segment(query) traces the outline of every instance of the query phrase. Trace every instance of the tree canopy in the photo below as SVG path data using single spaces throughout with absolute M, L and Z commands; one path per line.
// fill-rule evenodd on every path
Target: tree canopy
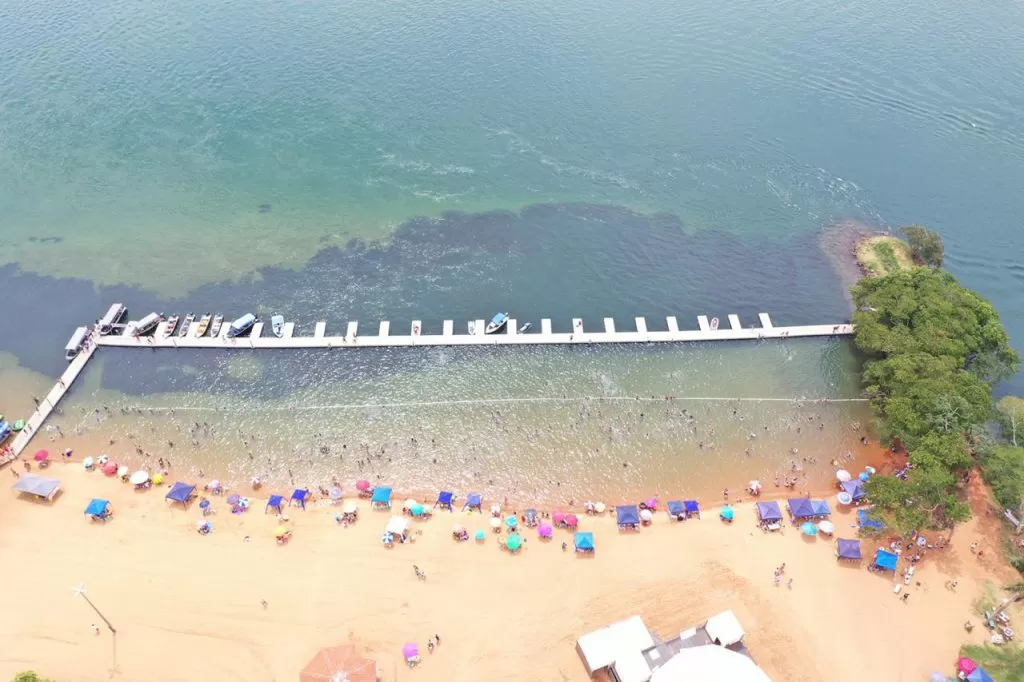
M 863 374 L 864 385 L 881 420 L 882 435 L 900 441 L 907 449 L 914 468 L 906 482 L 890 477 L 877 477 L 868 486 L 874 503 L 892 514 L 900 527 L 910 529 L 927 521 L 941 525 L 966 518 L 967 508 L 954 494 L 958 475 L 973 465 L 969 442 L 992 412 L 992 385 L 1017 371 L 1021 360 L 1010 344 L 997 312 L 985 299 L 961 286 L 951 274 L 927 268 L 917 268 L 862 280 L 853 288 L 856 347 L 868 355 Z
M 936 233 L 921 226 L 909 226 L 902 229 L 908 241 L 912 254 L 917 261 L 932 268 L 940 268 L 944 260 L 944 245 L 940 236 Z

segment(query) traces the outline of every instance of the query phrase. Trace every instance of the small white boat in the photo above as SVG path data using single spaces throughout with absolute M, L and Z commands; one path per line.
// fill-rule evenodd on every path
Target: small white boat
M 271 318 L 271 328 L 273 335 L 279 338 L 283 337 L 284 326 L 285 322 L 283 316 L 279 315 L 273 315 Z
M 719 327 L 719 319 L 715 316 L 710 322 L 710 328 L 713 330 L 717 330 Z
M 205 313 L 197 323 L 195 335 L 197 337 L 203 337 L 209 328 L 212 316 L 209 313 Z
M 188 313 L 185 318 L 178 332 L 178 337 L 185 337 L 188 333 L 196 317 L 194 313 Z
M 493 334 L 503 329 L 506 325 L 508 321 L 508 313 L 497 313 L 488 323 L 485 329 L 485 334 Z
M 179 320 L 178 316 L 175 315 L 170 317 L 166 320 L 166 324 L 164 328 L 163 333 L 164 338 L 168 338 L 172 336 L 178 324 Z
M 524 333 L 528 331 L 532 326 L 532 323 L 528 322 L 526 322 L 518 329 L 519 333 Z
M 218 337 L 222 327 L 224 318 L 222 314 L 218 314 L 213 317 L 211 326 L 210 333 L 212 337 Z

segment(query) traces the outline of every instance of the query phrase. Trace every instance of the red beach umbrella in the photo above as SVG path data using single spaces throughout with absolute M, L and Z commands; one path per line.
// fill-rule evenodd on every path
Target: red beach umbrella
M 117 463 L 112 461 L 108 461 L 102 468 L 103 473 L 107 475 L 113 475 L 117 473 L 118 467 Z
M 558 525 L 564 522 L 565 518 L 565 513 L 561 511 L 555 511 L 552 515 L 552 519 L 555 524 Z
M 49 456 L 49 452 L 46 450 L 40 450 L 35 453 L 34 457 L 35 461 L 40 462 L 47 460 Z
M 578 517 L 574 514 L 567 514 L 564 518 L 564 523 L 569 527 L 576 527 L 578 523 Z
M 300 682 L 332 682 L 336 680 L 343 680 L 347 682 L 377 682 L 377 669 L 374 661 L 361 656 L 350 643 L 323 649 L 305 666 L 300 675 Z
M 370 489 L 371 485 L 369 481 L 365 480 L 360 480 L 355 484 L 358 491 L 364 492 Z

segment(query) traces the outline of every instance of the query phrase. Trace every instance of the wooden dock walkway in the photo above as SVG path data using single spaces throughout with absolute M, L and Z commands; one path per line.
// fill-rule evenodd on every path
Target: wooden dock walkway
M 645 317 L 634 317 L 632 330 L 617 329 L 614 318 L 604 318 L 600 331 L 587 331 L 581 318 L 573 318 L 571 332 L 553 332 L 550 319 L 541 319 L 540 329 L 519 333 L 517 320 L 510 319 L 504 331 L 488 335 L 483 333 L 486 324 L 484 320 L 467 321 L 466 333 L 455 333 L 455 321 L 444 320 L 441 334 L 424 334 L 421 320 L 412 321 L 407 334 L 392 334 L 390 321 L 380 321 L 373 335 L 360 335 L 358 321 L 348 321 L 343 335 L 331 335 L 325 321 L 317 322 L 310 336 L 296 336 L 294 322 L 286 323 L 282 337 L 264 335 L 264 323 L 257 322 L 248 336 L 227 338 L 227 323 L 218 338 L 193 336 L 162 338 L 160 334 L 139 338 L 129 335 L 99 337 L 97 345 L 110 347 L 151 348 L 155 347 L 202 348 L 342 348 L 487 345 L 555 345 L 692 342 L 703 342 L 847 336 L 854 332 L 851 324 L 804 325 L 780 327 L 773 324 L 767 313 L 759 313 L 757 325 L 744 328 L 738 315 L 727 315 L 727 323 L 714 328 L 706 315 L 697 317 L 698 329 L 680 329 L 676 316 L 667 317 L 665 331 L 650 331 Z

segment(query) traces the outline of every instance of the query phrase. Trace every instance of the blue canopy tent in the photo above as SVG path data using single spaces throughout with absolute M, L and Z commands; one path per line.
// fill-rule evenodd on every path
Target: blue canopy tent
M 444 491 L 440 491 L 434 506 L 437 507 L 439 506 L 443 509 L 452 510 L 454 495 L 452 492 Z
M 55 479 L 29 474 L 25 474 L 14 484 L 13 489 L 20 493 L 28 494 L 44 500 L 51 500 L 60 488 L 60 483 Z
M 578 552 L 594 552 L 595 549 L 593 532 L 577 532 L 575 535 L 575 550 Z
M 97 498 L 91 500 L 84 513 L 93 520 L 105 521 L 110 517 L 109 505 L 109 501 Z
M 898 555 L 883 549 L 878 549 L 875 556 L 874 565 L 875 567 L 883 570 L 896 571 L 898 560 Z
M 884 529 L 884 525 L 879 521 L 868 516 L 868 510 L 862 509 L 857 510 L 858 524 L 861 529 L 876 530 L 880 530 Z
M 638 528 L 640 521 L 638 505 L 620 505 L 616 507 L 617 523 L 620 529 L 629 528 Z
M 783 519 L 781 510 L 777 502 L 773 501 L 766 502 L 757 502 L 756 505 L 759 518 L 762 523 L 770 523 L 780 521 Z
M 685 512 L 688 519 L 691 516 L 696 515 L 699 520 L 700 516 L 700 512 L 699 503 L 695 500 L 685 500 L 684 503 Z
M 809 500 L 815 517 L 830 516 L 831 512 L 829 504 L 826 500 Z
M 165 499 L 180 503 L 186 507 L 195 494 L 196 486 L 194 485 L 181 482 L 176 482 L 172 487 L 165 497 Z
M 282 513 L 282 508 L 284 501 L 283 496 L 279 495 L 271 495 L 267 503 L 265 510 L 272 508 L 276 509 L 279 514 Z
M 982 667 L 977 667 L 969 674 L 966 677 L 967 682 L 994 682 L 994 680 Z
M 478 493 L 469 493 L 467 496 L 467 500 L 463 510 L 470 510 L 475 509 L 482 512 L 482 496 Z
M 310 492 L 306 489 L 295 489 L 293 492 L 289 501 L 289 506 L 296 502 L 305 511 L 305 502 Z
M 855 502 L 866 497 L 862 481 L 855 479 L 843 482 L 840 485 L 843 491 L 847 492 Z
M 668 501 L 666 506 L 669 516 L 680 521 L 685 520 L 686 516 L 685 512 L 685 508 L 682 501 Z
M 374 489 L 371 501 L 371 507 L 375 509 L 382 509 L 391 510 L 391 503 L 392 487 L 378 487 Z
M 862 559 L 862 557 L 860 541 L 855 539 L 845 539 L 839 538 L 837 541 L 837 556 L 839 559 L 858 560 Z
M 538 523 L 538 513 L 536 509 L 532 508 L 527 508 L 524 513 L 524 523 L 529 527 L 535 527 Z
M 812 518 L 814 515 L 813 507 L 809 498 L 789 498 L 787 504 L 789 514 L 792 520 L 801 519 Z

